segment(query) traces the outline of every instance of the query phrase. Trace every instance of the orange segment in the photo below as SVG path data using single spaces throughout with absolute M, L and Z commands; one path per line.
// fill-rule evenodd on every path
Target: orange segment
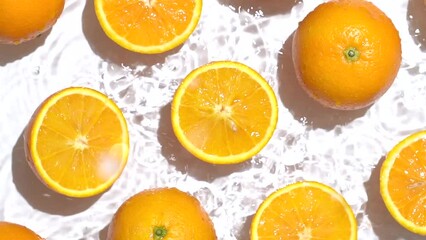
M 223 61 L 208 64 L 196 69 L 185 78 L 175 93 L 172 105 L 172 123 L 175 134 L 184 147 L 201 160 L 212 163 L 223 164 L 237 163 L 248 159 L 259 152 L 267 143 L 275 130 L 278 114 L 277 102 L 274 92 L 265 79 L 254 70 L 240 63 Z
M 323 184 L 315 182 L 306 181 L 292 184 L 278 190 L 267 197 L 258 209 L 252 221 L 251 230 L 251 240 L 272 239 L 300 240 L 319 239 L 348 240 L 357 240 L 357 224 L 352 210 L 343 197 L 333 189 Z
M 380 188 L 383 199 L 387 208 L 396 221 L 409 230 L 418 234 L 426 235 L 426 131 L 422 131 L 411 135 L 400 142 L 390 151 L 385 160 L 381 169 L 380 182 Z
M 35 172 L 47 186 L 60 193 L 75 197 L 82 197 L 94 195 L 104 191 L 119 177 L 127 161 L 129 146 L 129 140 L 126 121 L 121 111 L 114 102 L 100 92 L 87 88 L 74 87 L 65 89 L 58 92 L 46 99 L 35 113 L 31 122 L 28 127 L 27 140 L 27 152 L 31 166 Z
M 202 9 L 202 0 L 121 0 L 95 0 L 95 6 L 96 14 L 101 26 L 107 35 L 114 41 L 121 46 L 129 50 L 142 53 L 161 53 L 172 49 L 183 43 L 192 33 L 196 27 L 200 18 Z

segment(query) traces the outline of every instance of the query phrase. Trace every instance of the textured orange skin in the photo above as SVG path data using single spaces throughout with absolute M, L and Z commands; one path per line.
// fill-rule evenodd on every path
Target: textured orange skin
M 51 28 L 63 11 L 65 0 L 0 0 L 0 43 L 7 44 L 18 44 L 32 39 Z
M 398 72 L 401 62 L 401 41 L 397 30 L 390 19 L 379 9 L 370 2 L 362 0 L 334 0 L 321 4 L 311 12 L 301 21 L 293 39 L 293 60 L 298 80 L 303 89 L 313 98 L 325 106 L 337 109 L 348 110 L 364 108 L 372 104 L 386 92 L 392 84 Z M 352 62 L 347 60 L 343 52 L 352 46 L 360 52 L 359 60 Z
M 153 230 L 155 226 L 163 227 L 167 230 L 167 234 L 163 240 L 175 240 L 179 239 L 192 240 L 213 240 L 217 239 L 213 224 L 208 215 L 204 210 L 196 198 L 175 188 L 159 188 L 157 189 L 145 190 L 133 196 L 124 202 L 115 214 L 108 230 L 107 240 L 153 240 Z
M 25 240 L 41 240 L 43 239 L 31 230 L 25 227 L 18 224 L 0 221 L 0 240 L 10 240 L 14 239 Z

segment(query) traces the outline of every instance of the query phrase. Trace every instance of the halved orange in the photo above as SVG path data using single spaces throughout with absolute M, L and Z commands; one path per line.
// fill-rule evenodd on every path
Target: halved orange
M 250 235 L 252 240 L 271 239 L 301 240 L 322 239 L 345 240 L 357 240 L 357 223 L 353 211 L 342 195 L 330 187 L 321 183 L 310 181 L 303 181 L 288 185 L 274 192 L 265 199 L 256 212 L 252 222 Z
M 193 32 L 198 24 L 202 10 L 202 0 L 95 0 L 95 9 L 97 18 L 102 28 L 108 37 L 121 46 L 129 50 L 136 52 L 150 54 L 166 52 L 184 43 Z
M 381 168 L 380 177 L 380 189 L 382 197 L 387 208 L 395 220 L 408 230 L 421 235 L 426 235 L 426 131 L 420 131 L 407 137 L 394 146 L 387 156 Z
M 95 195 L 103 192 L 111 186 L 121 174 L 127 162 L 129 147 L 129 137 L 126 121 L 119 107 L 105 95 L 93 89 L 81 87 L 71 87 L 59 91 L 47 98 L 35 112 L 28 126 L 25 138 L 27 158 L 32 169 L 42 182 L 56 192 L 73 197 L 86 197 Z
M 193 155 L 206 162 L 217 164 L 231 164 L 241 162 L 249 159 L 260 151 L 268 142 L 273 134 L 276 127 L 278 116 L 278 108 L 275 93 L 266 80 L 257 72 L 251 68 L 241 63 L 228 61 L 221 61 L 207 64 L 192 71 L 183 81 L 175 93 L 172 104 L 172 124 L 175 134 L 182 145 Z

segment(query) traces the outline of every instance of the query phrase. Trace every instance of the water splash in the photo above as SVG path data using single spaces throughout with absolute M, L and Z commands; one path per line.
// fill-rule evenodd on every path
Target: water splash
M 184 45 L 168 54 L 149 57 L 131 53 L 119 48 L 104 36 L 96 22 L 92 5 L 80 0 L 69 0 L 62 16 L 49 34 L 36 41 L 30 52 L 28 47 L 18 50 L 25 54 L 12 55 L 13 51 L 0 58 L 0 101 L 2 108 L 0 119 L 1 136 L 0 153 L 0 189 L 9 194 L 0 196 L 0 219 L 23 223 L 48 239 L 83 239 L 104 240 L 106 227 L 115 211 L 124 200 L 142 190 L 154 187 L 177 187 L 196 196 L 210 215 L 215 225 L 219 239 L 248 239 L 251 218 L 264 198 L 273 191 L 295 181 L 314 180 L 330 185 L 342 193 L 355 212 L 359 225 L 359 239 L 387 239 L 391 236 L 416 240 L 420 239 L 393 225 L 381 203 L 378 188 L 377 171 L 386 152 L 403 137 L 425 127 L 426 113 L 423 107 L 426 100 L 426 70 L 424 45 L 425 21 L 418 21 L 426 16 L 420 7 L 407 0 L 389 3 L 385 0 L 373 1 L 393 19 L 401 35 L 403 47 L 403 65 L 393 86 L 375 105 L 363 112 L 352 115 L 306 108 L 306 104 L 286 105 L 279 100 L 279 121 L 273 137 L 266 147 L 250 161 L 232 166 L 216 166 L 201 162 L 182 148 L 173 133 L 170 121 L 170 104 L 174 92 L 184 77 L 193 69 L 211 61 L 224 60 L 240 61 L 254 68 L 266 78 L 281 99 L 292 100 L 282 96 L 281 85 L 277 77 L 279 69 L 284 74 L 291 74 L 291 62 L 286 61 L 289 49 L 285 44 L 296 28 L 299 21 L 320 2 L 311 0 L 295 1 L 268 0 L 270 1 L 205 0 L 202 18 L 196 30 Z M 52 93 L 64 87 L 77 85 L 95 88 L 105 93 L 116 102 L 123 111 L 129 124 L 131 144 L 130 160 L 122 175 L 109 191 L 96 198 L 80 201 L 55 195 L 35 179 L 25 161 L 23 150 L 22 132 L 38 104 Z

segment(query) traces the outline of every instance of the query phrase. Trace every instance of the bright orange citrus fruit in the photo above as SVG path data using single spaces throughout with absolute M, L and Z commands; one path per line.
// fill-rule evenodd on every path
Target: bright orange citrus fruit
M 216 240 L 215 230 L 212 222 L 198 200 L 189 194 L 175 188 L 158 188 L 143 191 L 133 196 L 124 202 L 116 212 L 109 227 L 108 231 L 107 240 L 166 240 L 170 239 L 183 240 Z
M 117 105 L 105 95 L 93 89 L 81 87 L 70 87 L 57 92 L 46 99 L 35 112 L 27 128 L 26 139 L 26 151 L 30 165 L 36 174 L 48 187 L 62 194 L 73 197 L 86 197 L 95 195 L 104 191 L 111 186 L 120 175 L 126 165 L 129 151 L 129 138 L 126 120 Z
M 401 41 L 397 30 L 391 20 L 378 8 L 370 2 L 365 0 L 332 0 L 321 4 L 306 16 L 300 23 L 294 35 L 293 42 L 293 61 L 298 79 L 303 89 L 314 99 L 325 106 L 337 109 L 347 110 L 364 108 L 371 105 L 387 91 L 394 81 L 399 70 L 401 62 Z
M 54 25 L 64 9 L 64 0 L 0 0 L 0 43 L 7 44 L 18 44 L 32 39 L 48 30 Z
M 426 163 L 426 131 L 420 131 L 407 137 L 394 146 L 387 156 L 381 168 L 380 179 L 380 189 L 382 197 L 387 208 L 394 219 L 407 229 L 417 234 L 426 235 L 426 173 L 425 169 Z
M 251 224 L 251 240 L 281 239 L 292 240 L 332 239 L 335 240 L 357 240 L 357 225 L 354 213 L 341 194 L 340 194 L 330 187 L 318 182 L 306 181 L 291 184 L 274 192 L 265 199 L 256 212 Z
M 256 154 L 266 145 L 273 134 L 277 123 L 278 115 L 278 108 L 275 93 L 268 83 L 261 75 L 251 68 L 238 62 L 222 61 L 204 65 L 192 71 L 183 81 L 175 93 L 172 104 L 172 114 L 171 112 L 173 130 L 181 144 L 193 155 L 206 162 L 217 164 L 229 164 L 241 162 L 247 160 Z
M 0 240 L 11 240 L 15 239 L 20 240 L 41 240 L 43 239 L 34 232 L 28 228 L 19 224 L 9 222 L 1 221 L 0 222 Z
M 101 26 L 108 37 L 121 46 L 131 51 L 148 54 L 161 53 L 172 49 L 184 43 L 190 36 L 198 24 L 201 15 L 202 7 L 202 0 L 176 0 L 172 1 L 168 0 L 95 0 L 95 6 L 96 14 Z

